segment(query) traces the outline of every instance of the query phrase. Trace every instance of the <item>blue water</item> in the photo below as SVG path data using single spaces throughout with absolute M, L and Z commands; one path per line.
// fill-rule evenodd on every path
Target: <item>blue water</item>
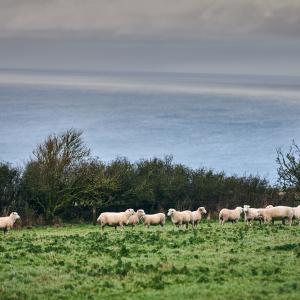
M 290 87 L 283 82 L 282 87 L 278 82 L 265 84 L 268 89 L 264 89 L 260 80 L 253 81 L 245 79 L 242 85 L 237 85 L 234 78 L 228 81 L 225 75 L 222 83 L 210 79 L 204 80 L 193 74 L 193 80 L 185 75 L 176 75 L 176 77 L 154 75 L 150 78 L 136 75 L 130 78 L 119 74 L 114 82 L 114 75 L 89 78 L 83 77 L 64 80 L 60 77 L 48 77 L 41 82 L 42 74 L 32 78 L 22 74 L 21 78 L 3 75 L 0 79 L 0 159 L 22 166 L 29 158 L 36 144 L 40 142 L 50 133 L 57 132 L 73 127 L 84 130 L 84 138 L 92 150 L 92 154 L 106 161 L 111 160 L 118 156 L 125 156 L 134 161 L 155 156 L 162 157 L 167 154 L 172 154 L 176 162 L 183 163 L 194 168 L 203 167 L 212 168 L 219 171 L 223 170 L 229 174 L 258 174 L 266 177 L 273 182 L 276 180 L 276 148 L 281 147 L 287 148 L 293 138 L 300 143 L 300 95 L 298 87 Z

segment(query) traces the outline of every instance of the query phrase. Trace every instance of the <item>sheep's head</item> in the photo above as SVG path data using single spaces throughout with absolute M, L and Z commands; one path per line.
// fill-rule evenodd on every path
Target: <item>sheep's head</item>
M 135 213 L 133 209 L 129 208 L 131 209 L 127 209 L 125 212 L 130 215 L 133 215 Z
M 206 214 L 207 212 L 205 208 L 206 207 L 199 207 L 198 209 L 201 213 Z
M 241 207 L 236 207 L 236 210 L 240 212 L 241 214 L 243 212 L 243 208 Z
M 244 209 L 243 207 L 244 212 L 247 212 L 249 210 L 250 206 L 248 205 L 244 205 Z
M 176 210 L 172 208 L 171 207 L 168 211 L 167 215 L 170 216 L 175 213 L 173 212 L 176 212 Z
M 10 215 L 11 219 L 12 217 L 14 221 L 19 220 L 17 219 L 21 219 L 17 212 L 12 212 Z
M 144 210 L 143 209 L 139 209 L 138 211 L 137 209 L 137 214 L 139 218 L 142 218 L 145 214 Z
M 273 208 L 275 206 L 271 205 L 266 206 L 267 210 L 269 208 Z

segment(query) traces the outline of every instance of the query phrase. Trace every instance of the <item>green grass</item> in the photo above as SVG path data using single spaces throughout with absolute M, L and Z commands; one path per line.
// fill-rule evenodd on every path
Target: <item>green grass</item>
M 83 225 L 14 230 L 7 235 L 0 234 L 0 299 L 165 299 L 285 299 L 300 299 L 300 226 L 260 226 L 246 227 L 243 223 L 235 224 L 227 224 L 222 228 L 216 223 L 203 223 L 195 230 L 178 230 L 169 225 L 164 228 L 152 228 L 148 230 L 140 225 L 136 229 L 127 228 L 123 231 L 116 231 L 112 228 L 107 228 L 102 236 L 98 227 Z

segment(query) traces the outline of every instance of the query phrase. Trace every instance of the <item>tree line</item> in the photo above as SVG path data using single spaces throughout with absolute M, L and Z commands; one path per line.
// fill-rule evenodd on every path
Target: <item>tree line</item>
M 83 139 L 82 132 L 74 129 L 69 129 L 63 133 L 50 135 L 34 149 L 33 154 L 22 169 L 5 162 L 0 163 L 0 209 L 1 215 L 6 215 L 10 212 L 16 210 L 22 215 L 22 223 L 26 225 L 43 224 L 63 221 L 68 222 L 91 221 L 95 223 L 97 215 L 103 211 L 120 211 L 130 207 L 136 209 L 142 208 L 148 213 L 167 210 L 172 207 L 178 209 L 195 209 L 200 206 L 205 206 L 211 216 L 223 207 L 229 208 L 244 204 L 248 204 L 254 207 L 261 207 L 267 204 L 278 204 L 282 203 L 293 206 L 297 204 L 297 194 L 300 190 L 300 150 L 294 142 L 289 152 L 285 155 L 281 150 L 277 150 L 277 158 L 279 181 L 280 185 L 273 186 L 264 178 L 257 176 L 228 176 L 224 173 L 205 168 L 193 169 L 182 164 L 174 163 L 171 155 L 163 158 L 142 159 L 134 163 L 123 157 L 117 158 L 110 162 L 104 162 L 97 158 L 91 156 L 90 151 Z

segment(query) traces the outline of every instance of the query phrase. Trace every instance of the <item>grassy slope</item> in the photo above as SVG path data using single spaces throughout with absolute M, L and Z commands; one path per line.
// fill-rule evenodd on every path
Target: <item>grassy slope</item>
M 300 226 L 291 227 L 279 225 L 271 226 L 255 226 L 248 228 L 243 224 L 227 224 L 222 228 L 215 223 L 203 223 L 194 231 L 177 230 L 168 225 L 164 229 L 154 228 L 147 230 L 140 226 L 134 229 L 128 228 L 123 232 L 108 228 L 102 237 L 99 233 L 99 228 L 87 225 L 70 226 L 58 228 L 40 228 L 29 230 L 12 231 L 6 236 L 0 235 L 0 299 L 153 299 L 182 299 L 186 296 L 190 299 L 300 299 Z

